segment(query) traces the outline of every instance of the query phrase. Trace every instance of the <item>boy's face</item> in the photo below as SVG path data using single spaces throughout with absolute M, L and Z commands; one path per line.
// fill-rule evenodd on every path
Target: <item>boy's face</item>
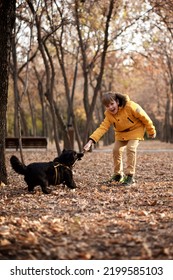
M 118 103 L 114 100 L 113 100 L 106 106 L 105 106 L 108 111 L 113 114 L 116 114 L 118 111 Z

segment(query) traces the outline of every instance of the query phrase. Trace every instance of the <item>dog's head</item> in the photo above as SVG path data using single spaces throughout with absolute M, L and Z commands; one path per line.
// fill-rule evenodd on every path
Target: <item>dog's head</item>
M 54 162 L 57 162 L 65 165 L 71 167 L 69 166 L 73 166 L 73 165 L 77 160 L 81 160 L 81 158 L 82 158 L 84 154 L 82 153 L 77 153 L 76 151 L 72 150 L 68 150 L 64 149 L 59 157 L 56 158 L 55 157 Z

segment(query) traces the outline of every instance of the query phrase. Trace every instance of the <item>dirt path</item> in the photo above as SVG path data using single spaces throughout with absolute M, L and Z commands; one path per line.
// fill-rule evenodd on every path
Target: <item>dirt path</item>
M 34 194 L 28 194 L 23 178 L 14 173 L 8 165 L 9 185 L 0 189 L 0 259 L 126 259 L 173 259 L 173 241 L 172 237 L 173 225 L 173 145 L 154 141 L 145 141 L 139 146 L 136 182 L 135 186 L 127 187 L 108 186 L 103 183 L 112 173 L 113 166 L 112 161 L 111 147 L 102 147 L 97 151 L 85 155 L 82 161 L 77 163 L 74 170 L 74 176 L 78 187 L 74 192 L 61 186 L 54 187 L 50 195 L 43 195 L 38 188 Z M 45 152 L 41 151 L 25 152 L 25 162 L 44 161 L 53 160 L 56 151 L 49 150 Z M 12 152 L 7 151 L 7 164 Z

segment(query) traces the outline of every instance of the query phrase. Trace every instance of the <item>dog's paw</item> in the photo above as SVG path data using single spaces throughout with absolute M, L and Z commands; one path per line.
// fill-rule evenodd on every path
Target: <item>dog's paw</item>
M 4 182 L 0 181 L 0 187 L 5 187 L 6 185 Z
M 37 192 L 34 190 L 29 190 L 28 188 L 28 192 L 31 194 L 35 194 Z M 26 190 L 27 190 L 27 189 L 26 188 Z
M 75 185 L 71 185 L 73 186 L 66 186 L 71 189 L 76 189 L 78 187 Z
M 47 189 L 42 189 L 43 193 L 46 194 L 50 194 L 51 192 L 51 190 L 50 190 L 46 188 Z

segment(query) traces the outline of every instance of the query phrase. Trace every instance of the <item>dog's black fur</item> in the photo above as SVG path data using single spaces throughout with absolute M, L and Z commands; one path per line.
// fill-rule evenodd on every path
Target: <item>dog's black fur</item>
M 28 186 L 28 191 L 31 192 L 33 191 L 35 186 L 41 186 L 43 193 L 47 194 L 51 192 L 46 188 L 52 185 L 56 185 L 63 184 L 72 189 L 76 188 L 76 185 L 73 179 L 72 168 L 76 160 L 80 160 L 84 153 L 78 153 L 72 150 L 66 150 L 64 149 L 60 156 L 55 158 L 53 161 L 47 162 L 35 162 L 28 165 L 27 166 L 21 163 L 17 157 L 13 155 L 10 159 L 11 165 L 15 172 L 19 174 L 24 175 L 24 179 Z

